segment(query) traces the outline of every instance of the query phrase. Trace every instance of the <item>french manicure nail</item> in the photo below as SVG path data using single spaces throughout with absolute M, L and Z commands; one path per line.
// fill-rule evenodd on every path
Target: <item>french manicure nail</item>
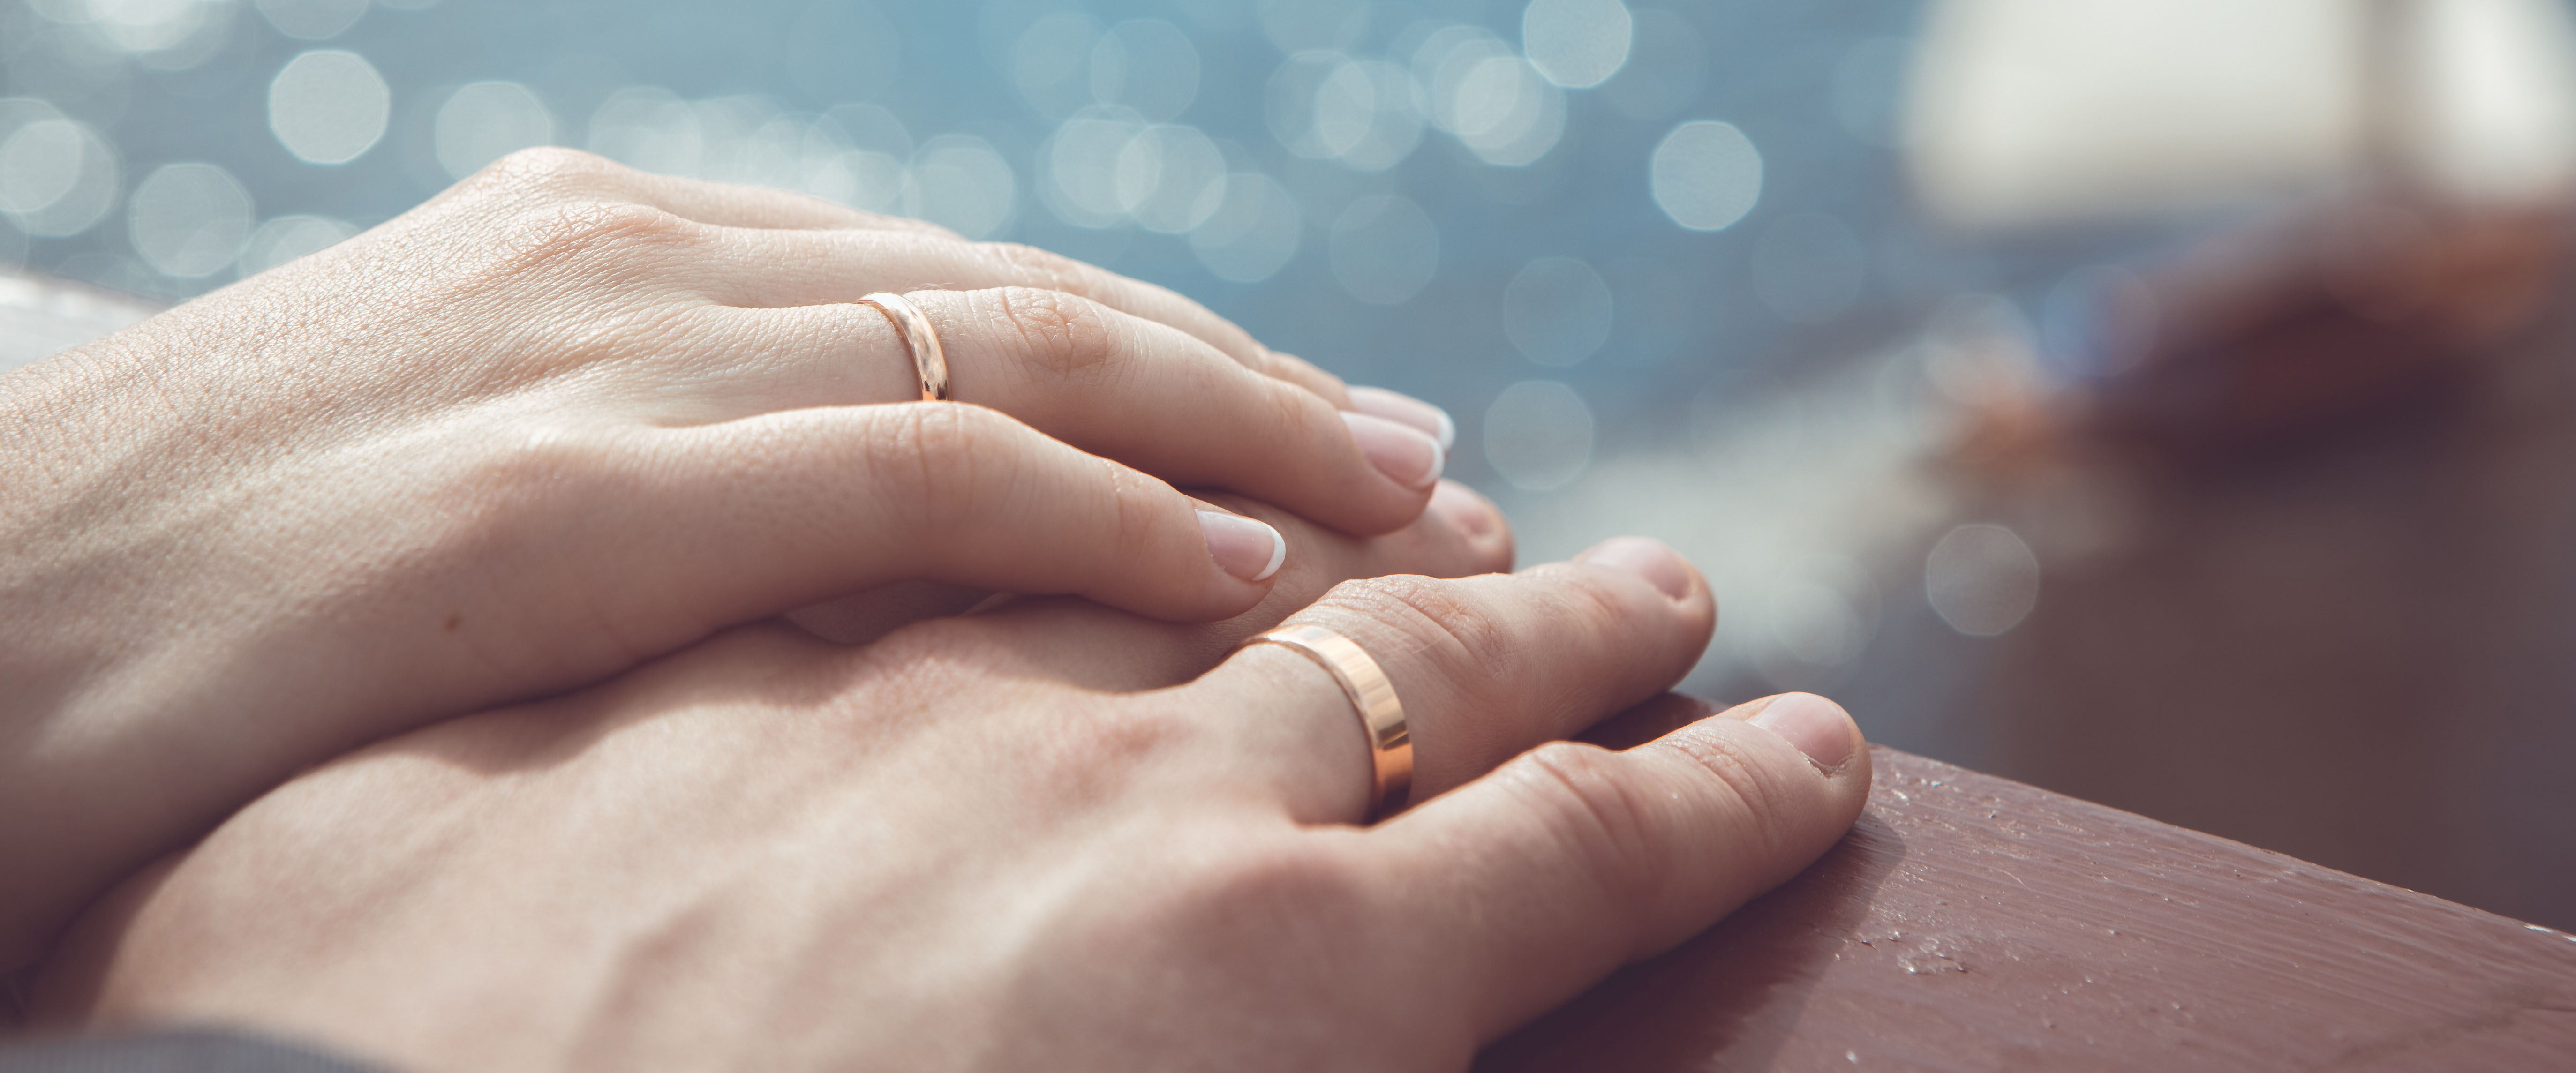
M 1432 436 L 1406 424 L 1360 413 L 1342 412 L 1340 416 L 1349 428 L 1354 441 L 1373 465 L 1390 478 L 1409 488 L 1420 489 L 1429 487 L 1438 480 L 1445 466 L 1445 450 Z
M 1674 552 L 1659 541 L 1638 537 L 1621 537 L 1604 541 L 1578 556 L 1578 562 L 1624 570 L 1644 577 L 1669 598 L 1680 601 L 1690 592 L 1692 569 Z
M 1481 496 L 1462 485 L 1452 482 L 1442 482 L 1437 486 L 1427 508 L 1450 523 L 1455 528 L 1473 537 L 1484 537 L 1494 532 L 1499 523 L 1498 513 L 1492 505 Z
M 1355 386 L 1348 389 L 1349 402 L 1357 412 L 1407 425 L 1433 437 L 1444 452 L 1455 447 L 1456 425 L 1445 410 L 1419 399 L 1383 388 Z
M 1841 767 L 1852 755 L 1852 736 L 1849 716 L 1832 701 L 1812 694 L 1792 693 L 1779 696 L 1746 721 L 1775 733 L 1805 754 L 1817 767 L 1829 773 Z
M 1272 527 L 1256 519 L 1215 511 L 1201 510 L 1197 513 L 1210 554 L 1227 573 L 1248 582 L 1261 582 L 1273 576 L 1283 564 L 1286 551 L 1284 537 Z

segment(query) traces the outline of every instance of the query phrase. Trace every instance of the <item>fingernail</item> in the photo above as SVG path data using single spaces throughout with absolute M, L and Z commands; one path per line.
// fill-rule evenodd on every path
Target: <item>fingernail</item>
M 1286 551 L 1284 537 L 1272 527 L 1255 519 L 1214 511 L 1201 510 L 1197 513 L 1211 557 L 1229 574 L 1249 582 L 1263 581 L 1274 575 L 1283 564 Z
M 1436 488 L 1428 506 L 1429 510 L 1457 529 L 1472 537 L 1483 537 L 1494 533 L 1500 522 L 1498 514 L 1493 506 L 1479 494 L 1456 482 L 1441 482 Z
M 1777 734 L 1798 749 L 1823 771 L 1831 772 L 1840 768 L 1851 756 L 1853 738 L 1849 716 L 1834 702 L 1812 694 L 1792 693 L 1779 696 L 1746 721 Z
M 1691 589 L 1691 569 L 1681 557 L 1659 541 L 1638 537 L 1620 537 L 1605 541 L 1584 552 L 1576 561 L 1624 570 L 1644 577 L 1671 599 L 1682 600 Z
M 1354 440 L 1372 464 L 1392 479 L 1410 488 L 1427 488 L 1440 477 L 1445 465 L 1445 450 L 1432 436 L 1406 424 L 1358 413 L 1342 412 L 1341 416 L 1350 430 Z
M 1422 400 L 1383 388 L 1354 386 L 1347 389 L 1351 405 L 1359 413 L 1401 423 L 1433 437 L 1444 452 L 1454 447 L 1456 431 L 1455 423 L 1445 410 Z

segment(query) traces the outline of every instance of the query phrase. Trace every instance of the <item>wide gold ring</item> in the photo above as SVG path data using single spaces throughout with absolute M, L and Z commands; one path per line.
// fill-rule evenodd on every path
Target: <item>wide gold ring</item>
M 1409 793 L 1414 764 L 1408 725 L 1395 689 L 1379 664 L 1354 642 L 1334 631 L 1315 625 L 1292 625 L 1251 637 L 1241 647 L 1270 642 L 1297 650 L 1317 662 L 1332 676 L 1358 714 L 1368 735 L 1372 758 L 1372 786 L 1368 814 L 1372 819 L 1402 808 Z
M 862 296 L 857 303 L 871 305 L 884 313 L 902 338 L 914 362 L 920 385 L 922 401 L 945 401 L 951 398 L 951 386 L 947 364 L 939 338 L 928 317 L 899 293 L 879 292 Z

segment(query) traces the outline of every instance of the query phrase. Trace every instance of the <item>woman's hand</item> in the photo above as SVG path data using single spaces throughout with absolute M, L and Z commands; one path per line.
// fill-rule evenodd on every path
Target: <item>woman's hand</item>
M 1438 411 L 1382 392 L 1353 391 L 1173 294 L 1030 249 L 986 244 L 793 196 L 649 176 L 574 152 L 519 154 L 387 226 L 0 381 L 0 868 L 0 969 L 22 963 L 86 896 L 302 767 L 426 720 L 589 683 L 723 628 L 901 578 L 1089 598 L 1152 616 L 1205 622 L 1261 600 L 1284 546 L 1275 532 L 1182 495 L 1173 485 L 1235 489 L 1353 534 L 1389 532 L 1419 515 L 1441 466 Z M 922 404 L 909 355 L 883 312 L 851 302 L 872 291 L 909 292 L 942 334 L 961 405 Z
M 1794 873 L 1835 841 L 1861 809 L 1870 768 L 1857 731 L 1832 703 L 1799 694 L 1749 705 L 1624 752 L 1550 741 L 1662 690 L 1692 665 L 1713 624 L 1709 593 L 1695 572 L 1658 544 L 1614 540 L 1576 562 L 1452 581 L 1405 575 L 1342 584 L 1288 618 L 1345 633 L 1386 667 L 1412 720 L 1420 805 L 1363 829 L 1370 767 L 1356 713 L 1319 666 L 1277 645 L 1226 652 L 1281 609 L 1194 629 L 1060 600 L 914 626 L 865 649 L 834 649 L 778 627 L 747 627 L 583 694 L 422 730 L 309 774 L 250 807 L 189 854 L 133 882 L 79 930 L 39 1000 L 55 1019 L 108 1025 L 160 1019 L 242 1024 L 314 1039 L 406 1069 L 1463 1069 L 1476 1047 L 1630 961 L 1668 947 Z M 1431 522 L 1343 555 L 1331 570 L 1471 570 L 1497 563 L 1496 524 L 1467 496 L 1434 509 L 1484 537 L 1443 536 Z M 1272 599 L 1312 595 L 1331 579 L 1308 558 Z

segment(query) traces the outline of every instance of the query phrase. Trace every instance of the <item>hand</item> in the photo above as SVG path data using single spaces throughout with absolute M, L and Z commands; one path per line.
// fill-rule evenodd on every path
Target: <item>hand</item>
M 1350 390 L 1173 294 L 1031 249 L 990 244 L 792 196 L 644 175 L 574 152 L 524 153 L 368 234 L 0 382 L 0 869 L 0 969 L 23 963 L 83 899 L 303 767 L 431 719 L 590 683 L 722 628 L 902 578 L 1086 597 L 1153 616 L 1202 621 L 1239 613 L 1264 596 L 1279 537 L 1173 490 L 1173 484 L 1239 490 L 1354 534 L 1389 532 L 1418 516 L 1442 461 L 1437 410 L 1387 393 Z M 851 300 L 877 290 L 907 291 L 940 328 L 962 405 L 923 405 L 907 351 L 882 312 Z
M 138 880 L 81 928 L 39 999 L 50 1018 L 103 1024 L 160 1019 L 238 1023 L 304 1036 L 407 1069 L 1459 1069 L 1487 1041 L 1628 962 L 1683 939 L 1820 855 L 1859 813 L 1870 772 L 1856 730 L 1831 702 L 1798 694 L 1746 706 L 1625 752 L 1548 741 L 1658 692 L 1688 669 L 1710 632 L 1713 607 L 1699 575 L 1658 544 L 1614 540 L 1576 562 L 1452 581 L 1405 575 L 1343 584 L 1291 617 L 1348 634 L 1387 668 L 1413 724 L 1420 805 L 1363 829 L 1368 764 L 1354 713 L 1321 668 L 1278 645 L 1224 652 L 1276 612 L 1190 629 L 1060 600 L 911 627 L 863 650 L 833 649 L 781 628 L 747 627 L 580 695 L 430 728 L 311 773 L 249 808 L 188 855 Z M 1336 570 L 1475 568 L 1493 562 L 1491 532 L 1463 558 L 1429 519 L 1393 539 L 1337 552 Z M 1272 598 L 1308 595 L 1325 582 L 1310 559 Z M 1334 541 L 1274 516 L 1299 541 Z M 1474 526 L 1471 499 L 1441 512 Z

